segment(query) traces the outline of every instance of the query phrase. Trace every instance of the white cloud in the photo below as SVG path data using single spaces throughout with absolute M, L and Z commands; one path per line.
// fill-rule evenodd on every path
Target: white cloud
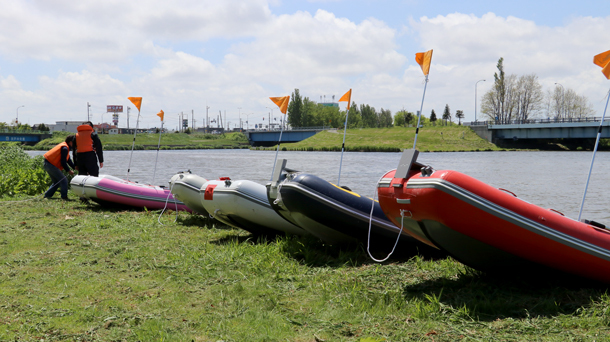
M 453 111 L 463 109 L 467 120 L 474 119 L 474 85 L 480 78 L 488 81 L 477 84 L 479 97 L 491 87 L 498 58 L 504 57 L 505 72 L 519 74 L 536 73 L 544 87 L 552 87 L 556 81 L 590 98 L 601 116 L 607 84 L 598 67 L 592 65 L 592 56 L 607 49 L 604 35 L 610 28 L 610 17 L 577 17 L 560 27 L 548 27 L 515 17 L 500 17 L 491 12 L 480 16 L 456 13 L 407 21 L 393 28 L 377 17 L 357 22 L 326 11 L 273 14 L 266 0 L 244 1 L 180 0 L 176 2 L 152 1 L 84 0 L 16 1 L 0 0 L 0 96 L 8 100 L 0 103 L 0 121 L 10 120 L 17 105 L 26 104 L 30 114 L 47 123 L 81 116 L 90 101 L 100 115 L 107 104 L 128 104 L 127 96 L 144 96 L 143 110 L 156 113 L 160 109 L 170 113 L 194 111 L 200 119 L 208 105 L 215 114 L 220 110 L 236 116 L 240 106 L 242 114 L 264 112 L 273 105 L 267 97 L 288 95 L 298 87 L 302 95 L 317 101 L 320 95 L 341 95 L 351 87 L 354 101 L 381 109 L 417 111 L 420 107 L 424 78 L 413 58 L 415 52 L 434 49 L 431 72 L 424 105 L 425 116 L 433 108 L 440 113 L 448 103 Z M 23 71 L 33 58 L 50 68 L 41 76 L 33 76 Z

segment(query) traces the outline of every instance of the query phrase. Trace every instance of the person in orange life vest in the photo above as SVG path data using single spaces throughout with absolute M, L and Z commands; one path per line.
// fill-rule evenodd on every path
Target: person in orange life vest
M 52 182 L 52 184 L 43 196 L 46 198 L 51 198 L 60 186 L 60 195 L 63 200 L 68 200 L 67 191 L 68 193 L 68 182 L 67 177 L 63 174 L 62 170 L 66 170 L 71 175 L 75 175 L 71 168 L 74 169 L 75 167 L 70 157 L 69 153 L 73 146 L 75 139 L 75 135 L 71 135 L 66 138 L 64 142 L 57 145 L 44 154 L 44 163 L 43 167 L 50 177 Z
M 77 127 L 76 141 L 76 145 L 74 149 L 73 156 L 79 175 L 88 175 L 98 177 L 99 175 L 99 168 L 102 168 L 104 160 L 103 155 L 102 144 L 97 134 L 93 129 L 93 124 L 89 121 Z

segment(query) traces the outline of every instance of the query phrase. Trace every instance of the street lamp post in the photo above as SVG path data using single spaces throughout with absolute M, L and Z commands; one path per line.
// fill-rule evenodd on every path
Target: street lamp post
M 475 83 L 475 122 L 477 122 L 477 87 L 478 83 L 482 81 L 486 81 L 487 80 L 483 79 L 478 81 Z
M 241 116 L 241 107 L 238 107 L 238 115 L 239 123 L 240 133 L 242 129 Z
M 22 105 L 16 108 L 16 120 L 15 124 L 18 129 L 19 122 L 18 119 L 18 112 L 19 108 L 24 107 L 24 105 Z
M 558 116 L 559 117 L 561 117 L 563 111 L 564 103 L 564 86 L 559 83 L 555 83 L 555 85 L 559 85 L 562 89 L 561 100 L 560 108 L 560 112 Z
M 271 129 L 271 124 L 273 116 L 273 108 L 271 107 L 266 107 L 264 108 L 270 109 L 271 113 L 270 111 L 269 122 L 269 129 Z

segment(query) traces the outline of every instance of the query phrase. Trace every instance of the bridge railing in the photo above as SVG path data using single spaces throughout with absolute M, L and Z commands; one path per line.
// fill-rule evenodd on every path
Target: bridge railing
M 28 130 L 22 129 L 23 130 L 14 129 L 0 129 L 0 133 L 4 133 L 21 134 L 51 134 L 47 131 L 32 130 Z
M 333 128 L 329 126 L 315 126 L 313 127 L 292 127 L 284 128 L 284 131 L 301 131 L 305 130 L 309 131 L 313 130 L 320 131 L 331 129 Z M 244 129 L 244 132 L 268 132 L 270 131 L 275 132 L 279 132 L 281 128 L 276 128 L 270 129 L 266 128 L 262 129 L 258 128 L 260 129 L 247 129 L 249 130 Z
M 584 117 L 582 118 L 545 118 L 539 119 L 517 120 L 510 120 L 502 122 L 500 121 L 480 121 L 464 122 L 463 124 L 467 126 L 477 126 L 500 125 L 530 124 L 558 123 L 567 123 L 590 122 L 600 122 L 603 117 Z M 604 121 L 608 121 L 608 119 Z

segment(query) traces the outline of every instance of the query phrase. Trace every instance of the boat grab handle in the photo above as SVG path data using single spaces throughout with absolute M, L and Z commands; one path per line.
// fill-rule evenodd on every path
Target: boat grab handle
M 557 210 L 550 208 L 548 210 L 552 211 L 561 215 L 561 216 L 565 216 L 563 213 Z
M 516 194 L 506 189 L 502 188 L 499 188 L 497 189 L 508 193 L 514 196 L 515 197 L 519 197 Z

